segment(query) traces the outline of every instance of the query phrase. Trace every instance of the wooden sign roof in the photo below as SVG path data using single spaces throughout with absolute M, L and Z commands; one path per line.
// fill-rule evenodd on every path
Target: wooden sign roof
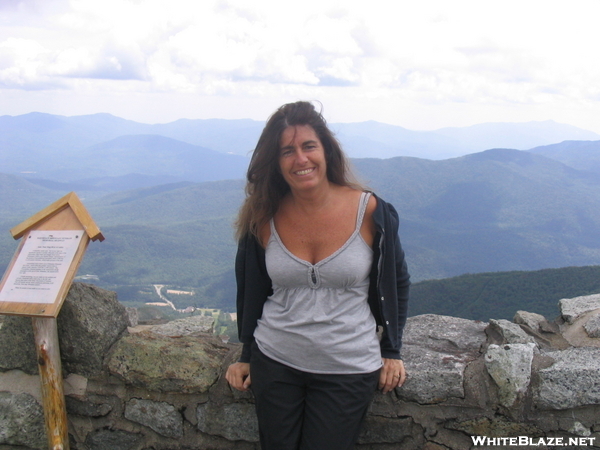
M 28 231 L 35 228 L 39 224 L 47 220 L 52 216 L 56 214 L 66 207 L 70 207 L 86 233 L 92 241 L 98 240 L 103 241 L 104 237 L 75 192 L 71 192 L 50 205 L 15 227 L 10 230 L 14 239 L 19 239 Z

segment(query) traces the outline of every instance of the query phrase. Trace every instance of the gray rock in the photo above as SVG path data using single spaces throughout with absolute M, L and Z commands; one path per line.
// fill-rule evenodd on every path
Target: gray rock
M 30 394 L 13 394 L 5 392 L 0 392 L 0 444 L 20 446 L 36 449 L 43 449 L 48 447 L 48 441 L 46 435 L 44 421 L 44 414 L 42 406 Z
M 65 397 L 67 413 L 70 414 L 88 417 L 103 417 L 109 414 L 113 409 L 112 405 L 105 403 L 96 403 L 88 401 L 79 400 L 69 396 Z
M 101 429 L 88 434 L 85 442 L 87 450 L 130 450 L 136 448 L 137 450 L 137 444 L 143 439 L 143 435 L 129 432 L 121 430 Z
M 557 322 L 550 322 L 545 318 L 538 314 L 518 310 L 513 319 L 515 323 L 521 326 L 523 330 L 534 337 L 538 346 L 546 348 L 552 348 L 558 350 L 567 349 L 570 345 L 564 338 L 561 333 L 560 327 Z
M 0 370 L 5 371 L 16 369 L 24 372 L 30 375 L 36 375 L 40 373 L 37 364 L 37 359 L 31 318 L 15 316 L 5 316 L 4 323 L 0 331 L 0 362 Z
M 451 398 L 464 398 L 464 372 L 469 359 L 453 353 L 444 353 L 410 344 L 403 347 L 403 355 L 407 376 L 404 386 L 395 390 L 399 397 L 404 400 L 417 402 L 421 404 L 433 404 L 442 402 Z
M 196 315 L 190 317 L 174 320 L 165 324 L 157 325 L 150 327 L 149 330 L 157 334 L 174 337 L 179 336 L 190 335 L 196 333 L 211 333 L 213 330 L 215 320 L 212 316 Z
M 188 393 L 205 393 L 217 380 L 221 373 L 221 366 L 224 358 L 229 352 L 229 348 L 223 345 L 219 339 L 212 335 L 171 337 L 159 335 L 146 331 L 122 337 L 113 348 L 107 360 L 107 366 L 110 372 L 119 377 L 129 384 L 154 391 Z
M 115 293 L 82 283 L 73 283 L 57 318 L 59 344 L 63 369 L 67 372 L 90 376 L 101 374 L 103 359 L 110 347 L 127 328 L 127 315 L 124 307 L 117 301 Z M 38 374 L 37 362 L 31 318 L 25 317 L 8 317 L 0 331 L 0 342 L 4 342 L 0 349 L 0 370 L 18 369 L 29 374 Z
M 594 328 L 594 322 L 588 325 L 588 321 L 600 312 L 600 311 L 592 311 L 576 317 L 570 324 L 565 322 L 560 325 L 561 335 L 572 347 L 595 347 L 600 348 L 600 339 L 590 337 L 588 329 L 593 332 Z M 563 350 L 566 348 L 559 348 L 556 350 Z
M 591 430 L 580 422 L 579 421 L 575 421 L 572 426 L 568 431 L 573 434 L 579 436 L 583 437 L 587 437 L 591 435 Z
M 499 389 L 499 400 L 500 404 L 506 407 L 512 407 L 518 399 L 526 393 L 531 380 L 531 370 L 535 345 L 532 343 L 517 343 L 515 344 L 507 344 L 500 346 L 491 344 L 488 348 L 484 359 L 487 371 L 494 380 Z
M 87 376 L 93 376 L 101 373 L 103 366 L 103 360 L 109 349 L 127 328 L 128 324 L 128 315 L 124 306 L 117 301 L 116 293 L 104 290 L 95 286 L 81 283 L 73 283 L 58 318 L 59 337 L 63 367 L 67 371 Z
M 137 326 L 139 322 L 139 313 L 137 308 L 133 307 L 126 307 L 126 309 L 128 316 L 128 326 L 133 327 Z
M 417 424 L 410 418 L 403 417 L 399 418 L 392 418 L 373 416 L 367 416 L 358 439 L 358 444 L 380 444 L 385 443 L 398 445 L 398 448 L 411 448 L 410 443 L 405 441 L 411 441 L 416 437 L 423 435 L 423 428 Z M 417 445 L 413 448 L 423 448 L 423 439 Z
M 583 314 L 596 309 L 600 309 L 600 294 L 595 294 L 593 295 L 576 297 L 569 299 L 561 299 L 559 302 L 559 306 L 563 319 L 570 324 L 579 316 Z
M 407 344 L 422 346 L 444 353 L 479 353 L 481 346 L 486 341 L 485 329 L 488 323 L 447 316 L 428 314 L 408 318 L 404 333 L 403 342 Z
M 525 325 L 529 327 L 533 331 L 537 332 L 542 331 L 543 324 L 547 323 L 547 319 L 543 316 L 539 314 L 518 310 L 513 318 L 513 322 L 520 325 Z
M 519 325 L 504 319 L 497 320 L 491 319 L 489 322 L 489 329 L 501 336 L 502 342 L 499 344 L 520 344 L 535 343 L 534 338 L 526 333 Z
M 0 392 L 4 391 L 15 394 L 26 393 L 32 396 L 41 404 L 42 400 L 41 384 L 39 375 L 29 375 L 20 370 L 11 370 L 4 372 L 0 372 Z M 69 388 L 69 382 L 65 382 L 64 385 L 65 390 Z
M 133 398 L 126 404 L 124 416 L 128 419 L 148 427 L 163 436 L 176 439 L 183 437 L 183 419 L 181 415 L 174 406 L 166 402 L 159 402 L 148 400 Z
M 600 403 L 600 348 L 584 348 L 572 348 L 562 351 L 549 352 L 545 355 L 554 359 L 554 364 L 538 371 L 539 384 L 534 394 L 534 401 L 540 409 L 555 409 L 562 410 L 587 405 L 592 405 Z
M 408 376 L 407 380 L 402 388 L 396 390 L 398 395 L 404 400 L 413 401 L 423 404 L 430 404 L 442 402 L 450 398 L 464 398 L 464 372 L 468 362 L 479 356 L 479 352 L 486 339 L 485 330 L 487 323 L 452 317 L 427 314 L 412 317 L 408 319 L 403 338 L 404 343 L 402 353 Z
M 600 314 L 595 314 L 587 320 L 583 326 L 585 330 L 590 338 L 600 338 Z
M 213 403 L 200 404 L 197 409 L 198 430 L 209 435 L 217 435 L 233 441 L 243 440 L 250 442 L 259 442 L 258 427 L 254 405 L 246 403 L 217 404 Z

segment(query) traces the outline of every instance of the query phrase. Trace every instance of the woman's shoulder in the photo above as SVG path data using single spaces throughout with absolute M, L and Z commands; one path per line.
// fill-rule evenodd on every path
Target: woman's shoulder
M 376 209 L 378 204 L 378 199 L 375 194 L 371 191 L 366 190 L 365 193 L 369 194 L 369 198 L 367 206 L 367 213 L 371 214 L 372 215 Z
M 399 220 L 399 216 L 397 211 L 394 206 L 377 195 L 374 192 L 372 196 L 371 194 L 370 207 L 374 209 L 372 209 L 372 213 L 374 220 L 383 226 L 384 222 L 390 221 L 397 226 Z M 374 202 L 371 207 L 371 200 L 374 200 Z
M 358 199 L 358 198 L 364 194 L 371 194 L 370 196 L 372 199 L 375 195 L 374 192 L 369 189 L 359 187 L 349 186 L 344 186 L 334 185 L 341 195 L 342 195 Z
M 368 217 L 372 215 L 376 209 L 378 204 L 378 199 L 375 194 L 371 191 L 367 189 L 363 189 L 347 186 L 343 186 L 340 190 L 341 195 L 345 197 L 348 201 L 350 205 L 355 205 L 360 199 L 363 195 L 368 194 L 369 196 L 368 202 L 366 208 L 365 213 Z

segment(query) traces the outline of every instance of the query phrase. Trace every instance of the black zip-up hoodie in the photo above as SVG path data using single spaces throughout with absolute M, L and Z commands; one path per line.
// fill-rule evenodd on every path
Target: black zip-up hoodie
M 400 359 L 403 329 L 407 320 L 410 279 L 405 258 L 398 235 L 399 219 L 395 208 L 390 204 L 375 196 L 377 200 L 377 207 L 373 214 L 373 219 L 377 229 L 373 244 L 373 263 L 370 276 L 368 303 L 378 326 L 382 327 L 382 334 L 380 344 L 382 358 Z M 264 303 L 272 292 L 272 284 L 266 268 L 265 259 L 265 251 L 255 237 L 249 234 L 239 241 L 235 265 L 237 288 L 237 316 L 239 340 L 244 344 L 240 362 L 250 362 L 251 344 L 254 340 L 254 331 L 262 314 Z

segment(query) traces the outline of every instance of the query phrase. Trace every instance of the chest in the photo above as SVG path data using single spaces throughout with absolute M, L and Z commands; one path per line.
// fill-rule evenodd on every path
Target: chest
M 356 210 L 342 209 L 311 217 L 292 216 L 275 217 L 275 226 L 280 239 L 287 249 L 297 257 L 314 264 L 328 257 L 342 247 L 355 231 L 357 227 Z

